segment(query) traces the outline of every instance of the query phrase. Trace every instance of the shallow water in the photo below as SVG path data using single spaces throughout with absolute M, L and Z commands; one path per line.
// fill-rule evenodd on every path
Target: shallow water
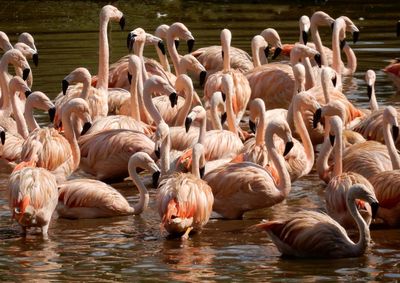
M 280 258 L 278 250 L 264 233 L 251 231 L 247 228 L 263 219 L 284 217 L 289 212 L 301 209 L 324 208 L 324 186 L 314 173 L 294 183 L 290 195 L 286 201 L 271 208 L 246 213 L 243 220 L 231 221 L 211 220 L 201 234 L 194 235 L 187 241 L 169 238 L 159 230 L 159 218 L 154 206 L 155 189 L 151 190 L 150 207 L 140 216 L 90 220 L 76 220 L 54 219 L 50 227 L 48 241 L 43 241 L 40 236 L 31 234 L 26 238 L 20 237 L 18 225 L 11 222 L 5 190 L 8 176 L 2 167 L 0 177 L 0 281 L 26 280 L 133 281 L 174 281 L 179 282 L 208 281 L 279 281 L 352 280 L 400 280 L 400 229 L 372 230 L 373 244 L 370 251 L 360 258 L 335 260 L 291 260 Z M 360 41 L 352 46 L 358 58 L 358 69 L 353 78 L 345 81 L 345 92 L 359 107 L 368 107 L 364 77 L 366 69 L 374 69 L 377 74 L 376 91 L 379 103 L 400 105 L 400 99 L 388 77 L 380 70 L 394 57 L 399 56 L 400 39 L 395 37 L 395 27 L 400 11 L 400 5 L 393 1 L 284 1 L 269 1 L 265 3 L 256 0 L 251 4 L 245 4 L 217 1 L 146 1 L 142 3 L 118 3 L 119 9 L 124 12 L 127 20 L 126 31 L 120 32 L 117 24 L 112 24 L 111 43 L 111 63 L 126 54 L 126 32 L 139 26 L 151 32 L 160 24 L 181 21 L 188 26 L 196 39 L 195 48 L 219 43 L 219 31 L 225 27 L 231 29 L 233 36 L 232 45 L 250 51 L 250 39 L 267 27 L 277 28 L 283 43 L 295 42 L 298 37 L 297 20 L 303 14 L 311 15 L 316 10 L 324 10 L 334 17 L 344 14 L 352 18 L 361 31 Z M 40 55 L 39 67 L 33 67 L 34 79 L 34 90 L 41 90 L 54 98 L 61 90 L 61 79 L 79 65 L 88 67 L 92 74 L 97 73 L 97 34 L 99 9 L 107 2 L 87 1 L 2 1 L 0 8 L 0 30 L 5 31 L 14 43 L 19 32 L 28 31 L 34 35 Z M 115 186 L 133 204 L 138 200 L 138 196 L 130 181 Z M 152 47 L 144 49 L 147 56 L 155 57 L 155 51 Z M 325 43 L 329 38 L 327 29 L 322 34 Z M 38 113 L 40 120 L 45 123 L 47 116 Z

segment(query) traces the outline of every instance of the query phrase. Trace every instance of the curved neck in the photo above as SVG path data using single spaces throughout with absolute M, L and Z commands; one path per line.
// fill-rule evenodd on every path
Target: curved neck
M 355 197 L 347 197 L 346 200 L 347 207 L 358 226 L 360 234 L 358 242 L 353 246 L 353 250 L 356 256 L 357 255 L 362 255 L 366 249 L 368 247 L 371 240 L 369 228 L 368 226 L 360 214 L 356 206 L 355 201 Z
M 17 93 L 14 93 L 11 98 L 11 104 L 17 126 L 18 133 L 25 139 L 29 136 L 28 128 L 22 112 L 18 104 L 17 97 Z
M 161 176 L 165 176 L 169 171 L 170 167 L 170 147 L 171 145 L 170 134 L 168 133 L 167 137 L 164 139 L 161 145 Z
M 32 70 L 31 70 L 26 81 L 27 84 L 30 89 L 33 83 L 33 77 Z M 23 74 L 23 72 L 22 68 L 15 66 L 14 67 L 16 75 L 22 78 Z
M 319 176 L 323 181 L 327 183 L 330 181 L 329 172 L 329 167 L 328 162 L 329 156 L 332 150 L 332 148 L 330 142 L 329 137 L 325 137 L 324 141 L 321 148 L 320 147 L 320 152 L 316 161 L 316 169 Z
M 31 102 L 31 100 L 27 99 L 25 104 L 25 108 L 24 117 L 28 127 L 29 131 L 30 132 L 31 132 L 36 129 L 40 128 L 34 117 L 33 112 L 33 106 Z M 15 111 L 14 112 L 15 114 Z
M 147 189 L 143 183 L 138 175 L 136 170 L 137 166 L 136 167 L 135 165 L 128 168 L 129 173 L 135 185 L 138 189 L 140 194 L 139 201 L 139 202 L 134 205 L 133 208 L 133 214 L 137 215 L 141 213 L 148 207 L 149 201 L 149 194 Z
M 158 125 L 163 119 L 162 117 L 155 106 L 152 100 L 152 92 L 144 89 L 143 92 L 143 99 L 145 107 L 146 111 L 147 110 L 155 124 Z
M 384 127 L 383 130 L 384 140 L 387 147 L 392 164 L 393 170 L 395 170 L 400 169 L 400 158 L 397 152 L 397 151 L 392 135 L 390 131 L 390 124 L 386 122 L 385 122 L 383 126 Z
M 101 89 L 99 88 L 108 89 L 109 69 L 109 49 L 107 33 L 108 21 L 108 19 L 104 19 L 100 16 L 99 39 L 99 50 L 98 73 L 98 78 L 96 86 L 96 88 Z
M 312 143 L 306 127 L 301 113 L 299 107 L 295 104 L 293 108 L 293 114 L 295 127 L 300 136 L 302 142 L 304 147 L 305 153 L 307 157 L 308 163 L 307 167 L 305 170 L 307 173 L 310 172 L 314 163 L 314 151 Z
M 91 78 L 89 77 L 85 77 L 85 78 L 82 83 L 83 84 L 82 87 L 82 91 L 80 95 L 80 99 L 81 98 L 87 101 L 88 99 L 90 87 L 91 86 L 90 84 Z
M 175 46 L 174 40 L 175 38 L 175 36 L 169 32 L 167 34 L 167 50 L 171 57 L 175 71 L 176 76 L 179 76 L 179 55 Z
M 186 117 L 187 117 L 191 108 L 193 99 L 193 87 L 189 86 L 188 86 L 184 88 L 185 97 L 185 101 L 183 105 L 179 110 L 176 117 L 175 126 L 184 126 Z
M 347 61 L 347 65 L 346 68 L 348 73 L 352 74 L 356 71 L 357 65 L 357 59 L 355 54 L 351 47 L 347 44 L 346 44 L 343 49 L 344 52 L 346 56 Z
M 279 190 L 281 195 L 283 198 L 287 197 L 291 189 L 291 185 L 290 176 L 286 168 L 285 162 L 283 157 L 279 155 L 276 149 L 275 145 L 273 141 L 273 137 L 274 133 L 270 134 L 267 133 L 266 138 L 266 144 L 269 158 L 271 159 L 278 173 L 279 177 L 279 181 L 277 185 L 278 190 Z
M 326 66 L 328 66 L 328 62 L 327 59 L 322 43 L 318 30 L 318 26 L 312 21 L 311 22 L 310 28 L 313 41 L 315 45 L 316 50 L 320 53 L 321 57 L 321 65 Z
M 80 160 L 81 154 L 80 156 L 80 151 L 75 133 L 72 123 L 72 111 L 67 110 L 63 112 L 62 117 L 62 122 L 64 129 L 64 135 L 67 140 L 69 143 L 71 148 L 73 160 L 73 171 L 77 169 L 79 166 Z

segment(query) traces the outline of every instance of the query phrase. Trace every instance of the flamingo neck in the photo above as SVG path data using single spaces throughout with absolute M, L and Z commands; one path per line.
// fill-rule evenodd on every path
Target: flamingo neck
M 152 100 L 152 93 L 151 89 L 146 89 L 143 89 L 143 99 L 145 107 L 152 119 L 156 125 L 159 125 L 162 120 L 163 122 L 163 118 L 162 117 L 155 106 Z
M 31 88 L 31 87 L 33 83 L 33 79 L 32 70 L 31 70 L 26 81 L 28 87 Z M 18 67 L 19 66 L 14 66 L 14 69 L 17 76 L 21 77 L 23 76 L 23 72 L 22 68 Z
M 350 190 L 350 194 L 351 195 L 346 198 L 346 203 L 348 210 L 349 208 L 350 213 L 357 224 L 360 234 L 358 242 L 355 245 L 353 242 L 353 251 L 355 255 L 362 255 L 370 244 L 371 238 L 369 228 L 368 226 L 362 217 L 357 208 L 355 202 L 356 198 L 352 192 Z
M 314 163 L 314 151 L 312 143 L 306 127 L 302 116 L 300 110 L 295 104 L 293 108 L 293 112 L 294 120 L 295 127 L 298 133 L 299 134 L 304 147 L 305 153 L 307 157 L 308 163 L 307 168 L 305 168 L 305 172 L 310 172 Z
M 202 120 L 201 118 L 201 122 L 199 130 L 199 134 L 198 143 L 202 144 L 203 146 L 205 145 L 206 129 L 206 125 L 207 123 L 205 115 Z M 221 129 L 222 131 L 222 126 Z
M 137 67 L 132 75 L 132 79 L 130 89 L 130 98 L 131 106 L 130 104 L 131 110 L 130 116 L 133 118 L 137 121 L 141 121 L 140 116 L 140 108 L 138 96 L 139 80 L 141 80 L 142 79 L 140 69 L 139 71 Z M 138 67 L 141 68 L 141 67 L 142 66 Z
M 184 126 L 187 115 L 188 115 L 192 105 L 193 97 L 193 87 L 189 86 L 188 86 L 184 88 L 185 100 L 183 105 L 179 110 L 177 114 L 175 122 L 175 126 Z
M 193 154 L 192 167 L 191 171 L 192 175 L 194 175 L 197 179 L 201 179 L 200 172 L 200 164 L 199 166 L 200 160 L 200 156 L 198 156 L 195 152 L 193 148 Z
M 257 126 L 255 138 L 256 140 L 255 144 L 259 146 L 261 146 L 265 144 L 265 137 L 266 125 L 267 127 L 265 111 L 262 110 L 264 109 L 258 109 L 260 110 L 259 113 L 258 118 L 259 116 L 259 121 Z
M 218 115 L 218 108 L 217 106 L 213 107 L 213 105 L 210 109 L 211 123 L 214 130 L 221 130 L 223 129 L 221 123 L 220 119 Z
M 342 63 L 341 56 L 339 35 L 341 27 L 340 28 L 342 22 L 344 21 L 340 21 L 336 20 L 332 34 L 332 49 L 333 55 L 332 64 L 332 68 L 336 71 L 337 75 L 337 87 L 341 86 L 341 78 L 342 74 L 341 65 Z
M 233 132 L 234 134 L 238 135 L 238 131 L 236 126 L 235 115 L 233 108 L 233 95 L 236 95 L 232 92 L 234 91 L 230 88 L 228 91 L 228 93 L 226 95 L 226 106 L 227 120 L 229 131 Z
M 179 70 L 179 55 L 175 46 L 174 40 L 175 36 L 172 33 L 168 32 L 167 35 L 167 48 L 172 60 L 175 71 L 175 73 L 177 77 L 180 75 Z
M 343 144 L 342 140 L 343 138 L 342 133 L 342 129 L 340 129 L 336 134 L 335 132 L 336 137 L 335 138 L 334 150 L 335 154 L 334 158 L 335 162 L 334 168 L 333 177 L 339 176 L 343 173 L 342 166 Z
M 139 41 L 138 43 L 135 42 L 134 50 L 134 54 L 138 56 L 140 58 L 142 65 L 142 78 L 143 84 L 149 77 L 145 67 L 145 62 L 143 54 L 144 48 L 144 42 Z
M 100 17 L 99 38 L 99 50 L 98 73 L 98 78 L 96 86 L 96 88 L 101 89 L 108 89 L 109 69 L 109 48 L 108 39 L 107 35 L 108 19 L 103 19 L 103 17 Z
M 146 106 L 145 106 L 143 94 L 144 89 L 143 87 L 144 85 L 142 77 L 143 71 L 143 67 L 142 66 L 142 71 L 139 71 L 139 74 L 141 77 L 138 81 L 137 90 L 138 97 L 138 101 L 140 112 L 140 120 L 148 124 L 151 124 L 152 120 L 152 119 L 148 111 Z
M 14 116 L 17 126 L 18 133 L 25 139 L 29 136 L 29 133 L 28 128 L 21 109 L 20 108 L 18 104 L 17 97 L 17 93 L 14 93 L 11 97 L 11 105 L 14 115 Z
M 290 176 L 286 168 L 285 162 L 283 157 L 282 156 L 278 154 L 277 150 L 273 141 L 273 133 L 268 135 L 266 135 L 266 143 L 268 154 L 273 164 L 277 171 L 279 176 L 279 180 L 277 186 L 278 191 L 283 200 L 283 198 L 287 197 L 291 189 L 291 185 Z
M 327 59 L 323 46 L 318 30 L 318 27 L 316 23 L 312 21 L 311 22 L 310 28 L 313 41 L 315 45 L 316 50 L 320 53 L 321 57 L 321 65 L 326 66 L 328 66 L 328 62 Z
M 303 64 L 305 68 L 306 81 L 305 84 L 305 90 L 307 90 L 315 86 L 316 85 L 316 81 L 314 75 L 313 69 L 311 65 L 310 59 L 307 57 L 305 57 L 302 61 Z
M 397 150 L 392 136 L 390 132 L 390 124 L 386 122 L 385 122 L 383 126 L 384 128 L 383 130 L 384 140 L 387 147 L 392 164 L 393 170 L 395 170 L 400 169 L 400 158 L 397 152 Z
M 159 58 L 159 60 L 165 71 L 170 73 L 171 71 L 171 70 L 168 60 L 167 56 L 163 54 L 159 48 L 156 48 L 156 51 Z
M 356 71 L 357 65 L 357 58 L 354 52 L 351 47 L 347 44 L 346 44 L 343 49 L 344 52 L 346 56 L 347 62 L 347 64 L 346 69 L 348 74 L 352 74 Z
M 62 117 L 62 121 L 64 129 L 64 135 L 68 142 L 70 146 L 72 152 L 73 164 L 73 169 L 72 171 L 76 170 L 79 166 L 81 156 L 80 153 L 80 148 L 79 148 L 75 132 L 73 128 L 71 116 L 72 116 L 72 111 L 68 110 L 63 112 Z
M 7 54 L 4 54 L 0 61 L 0 84 L 2 96 L 1 95 L 2 101 L 2 110 L 9 112 L 11 112 L 10 97 L 10 93 L 8 84 L 9 82 L 9 77 L 8 68 L 9 62 Z
M 332 150 L 332 148 L 330 144 L 329 138 L 326 137 L 320 150 L 320 152 L 316 161 L 316 169 L 319 176 L 326 184 L 330 181 L 329 171 L 329 167 L 328 162 L 329 156 Z
M 33 106 L 30 100 L 27 100 L 25 104 L 25 106 L 24 117 L 28 127 L 29 132 L 31 132 L 36 129 L 38 129 L 40 128 L 34 117 L 33 112 Z M 16 112 L 13 109 L 14 113 Z
M 263 50 L 256 45 L 258 44 L 252 44 L 252 55 L 254 68 L 261 66 L 261 62 L 260 58 L 264 57 L 263 56 Z
M 91 84 L 90 86 L 91 77 L 85 77 L 82 83 L 82 90 L 80 95 L 80 99 L 81 98 L 87 101 L 88 101 L 88 98 Z
M 226 73 L 230 71 L 230 43 L 227 44 L 223 45 L 222 44 L 222 49 L 224 53 L 223 64 L 223 72 Z
M 142 213 L 148 206 L 149 202 L 149 193 L 147 189 L 141 180 L 136 171 L 137 167 L 138 166 L 134 165 L 128 168 L 128 169 L 130 176 L 132 179 L 135 185 L 138 189 L 140 194 L 139 201 L 139 202 L 134 205 L 133 208 L 133 214 L 137 215 Z
M 164 139 L 161 145 L 161 175 L 164 176 L 169 172 L 170 166 L 170 147 L 171 145 L 170 134 L 168 133 L 167 137 Z
M 372 87 L 371 85 L 372 89 L 370 103 L 369 103 L 371 111 L 374 112 L 378 110 L 379 110 L 379 105 L 378 105 L 375 93 L 375 86 L 373 83 Z
M 322 82 L 322 88 L 325 101 L 325 104 L 328 104 L 330 101 L 329 84 L 328 80 L 322 79 L 321 84 Z

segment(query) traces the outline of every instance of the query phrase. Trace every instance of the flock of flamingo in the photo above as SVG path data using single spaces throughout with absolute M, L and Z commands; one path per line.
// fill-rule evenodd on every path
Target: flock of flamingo
M 350 102 L 342 91 L 343 76 L 352 76 L 357 66 L 357 57 L 345 39 L 349 31 L 357 42 L 359 30 L 348 17 L 342 16 L 335 19 L 319 10 L 310 17 L 302 16 L 299 22 L 300 32 L 299 43 L 282 44 L 278 33 L 272 27 L 265 30 L 251 40 L 252 57 L 243 50 L 231 46 L 232 33 L 226 28 L 221 31 L 221 45 L 205 47 L 192 51 L 196 39 L 183 23 L 159 26 L 153 36 L 139 27 L 129 33 L 127 43 L 130 54 L 109 65 L 108 22 L 118 22 L 123 30 L 125 23 L 124 14 L 112 5 L 106 5 L 100 11 L 99 51 L 98 74 L 93 77 L 85 67 L 76 68 L 62 80 L 62 90 L 53 103 L 43 92 L 31 90 L 33 80 L 27 58 L 38 64 L 38 55 L 32 35 L 22 32 L 18 44 L 11 45 L 6 34 L 0 32 L 1 47 L 4 51 L 0 61 L 1 108 L 0 116 L 1 163 L 11 169 L 8 184 L 9 206 L 13 217 L 21 226 L 25 235 L 30 227 L 39 227 L 46 239 L 53 212 L 64 218 L 93 218 L 140 214 L 149 207 L 149 193 L 138 171 L 143 170 L 152 174 L 153 187 L 157 187 L 157 204 L 162 229 L 187 239 L 192 231 L 200 231 L 210 218 L 240 219 L 247 211 L 269 207 L 281 202 L 290 194 L 292 182 L 308 174 L 314 167 L 326 186 L 326 213 L 303 210 L 287 218 L 263 222 L 251 228 L 265 230 L 283 255 L 298 257 L 353 257 L 363 255 L 371 243 L 369 225 L 373 220 L 391 227 L 400 227 L 400 170 L 398 113 L 394 107 L 379 108 L 374 92 L 375 74 L 371 69 L 365 73 L 371 109 L 359 109 Z M 139 201 L 133 206 L 109 183 L 122 180 L 129 175 L 140 194 Z M 34 109 L 48 111 L 53 126 L 40 128 L 33 114 Z M 332 32 L 332 49 L 323 45 L 317 29 L 325 27 Z M 145 45 L 154 45 L 160 61 L 143 57 Z M 399 81 L 399 62 L 394 62 L 384 70 Z M 196 93 L 188 73 L 194 74 L 204 88 L 203 95 Z M 359 242 L 352 242 L 345 229 L 359 229 Z M 189 54 L 178 55 L 177 47 L 182 40 L 187 42 Z M 85 172 L 90 178 L 76 177 L 77 169 Z M 248 122 L 252 134 L 242 128 L 244 120 Z M 15 77 L 8 73 L 8 65 L 14 65 Z M 168 61 L 167 50 L 173 66 L 173 73 Z M 267 63 L 271 52 L 274 63 Z M 341 57 L 342 50 L 346 59 L 344 64 Z M 310 31 L 313 42 L 308 43 Z

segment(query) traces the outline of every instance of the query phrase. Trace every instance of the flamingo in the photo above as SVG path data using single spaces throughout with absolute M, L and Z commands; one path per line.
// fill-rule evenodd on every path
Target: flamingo
M 373 216 L 375 216 L 379 206 L 378 202 L 374 195 L 362 184 L 354 184 L 348 191 L 346 197 L 346 205 L 351 214 L 358 226 L 360 234 L 359 240 L 356 244 L 349 238 L 344 228 L 337 222 L 327 215 L 322 213 L 310 211 L 300 211 L 287 220 L 269 221 L 265 223 L 258 224 L 257 227 L 266 231 L 283 256 L 306 258 L 334 258 L 355 257 L 363 255 L 370 246 L 371 237 L 368 226 L 362 218 L 357 209 L 355 203 L 356 199 L 361 199 L 367 201 L 372 207 Z
M 13 217 L 22 227 L 25 236 L 28 228 L 33 227 L 41 227 L 43 238 L 47 238 L 51 218 L 57 204 L 58 193 L 56 179 L 54 175 L 44 168 L 39 168 L 23 167 L 22 169 L 16 170 L 11 174 L 7 185 L 9 206 Z
M 191 231 L 199 231 L 208 221 L 211 214 L 214 201 L 213 193 L 210 187 L 205 181 L 201 179 L 201 171 L 204 170 L 205 162 L 203 145 L 196 143 L 193 148 L 193 164 L 191 173 L 179 173 L 171 175 L 163 179 L 158 186 L 157 201 L 157 205 L 159 214 L 162 219 L 162 227 L 171 234 L 183 234 L 182 238 L 187 239 Z
M 224 64 L 223 70 L 215 73 L 209 76 L 205 84 L 204 89 L 204 100 L 209 101 L 212 94 L 216 91 L 221 91 L 222 85 L 221 81 L 224 74 L 228 73 L 232 76 L 233 82 L 234 94 L 233 108 L 236 115 L 237 121 L 240 121 L 243 116 L 250 98 L 251 93 L 251 89 L 248 81 L 244 75 L 239 70 L 231 69 L 230 62 L 231 58 L 230 51 L 230 47 L 232 35 L 228 29 L 223 29 L 221 32 L 221 44 L 224 56 L 223 60 Z
M 149 201 L 149 194 L 146 188 L 140 179 L 136 171 L 137 168 L 142 168 L 149 171 L 153 177 L 153 183 L 157 184 L 160 173 L 158 168 L 151 157 L 146 152 L 137 152 L 130 157 L 128 164 L 128 168 L 129 174 L 140 193 L 140 198 L 137 204 L 132 207 L 124 197 L 114 188 L 100 181 L 87 179 L 75 179 L 65 182 L 59 186 L 59 194 L 57 212 L 60 217 L 69 218 L 91 218 L 110 217 L 124 215 L 138 215 L 147 209 Z
M 392 60 L 390 64 L 383 69 L 383 71 L 387 74 L 389 78 L 393 80 L 394 83 L 398 90 L 400 90 L 400 63 L 398 59 L 394 59 L 396 60 Z M 397 26 L 396 34 L 398 38 L 400 34 L 400 25 L 398 21 Z
M 346 205 L 346 195 L 351 186 L 355 184 L 362 184 L 369 190 L 371 195 L 375 195 L 373 187 L 367 179 L 361 175 L 354 172 L 342 172 L 342 156 L 343 146 L 342 141 L 343 121 L 337 116 L 332 116 L 330 119 L 330 138 L 325 141 L 330 144 L 334 142 L 334 168 L 325 192 L 326 205 L 328 214 L 342 226 L 346 228 L 353 228 L 356 224 Z M 365 222 L 369 225 L 371 222 L 371 208 L 368 203 L 365 203 L 361 201 L 357 201 L 357 207 Z M 323 156 L 323 163 L 326 163 L 328 158 L 329 153 Z M 324 175 L 328 175 L 327 171 Z M 322 176 L 328 178 L 330 176 Z
M 247 211 L 255 209 L 269 207 L 283 201 L 289 193 L 291 188 L 291 181 L 282 156 L 280 156 L 273 141 L 275 134 L 284 140 L 285 145 L 284 156 L 292 149 L 293 143 L 290 129 L 287 123 L 283 120 L 273 120 L 267 126 L 265 139 L 268 151 L 268 155 L 272 161 L 276 172 L 270 172 L 258 165 L 250 162 L 232 163 L 218 167 L 205 175 L 204 180 L 211 186 L 214 196 L 214 203 L 213 210 L 225 218 L 232 219 L 238 219 Z

